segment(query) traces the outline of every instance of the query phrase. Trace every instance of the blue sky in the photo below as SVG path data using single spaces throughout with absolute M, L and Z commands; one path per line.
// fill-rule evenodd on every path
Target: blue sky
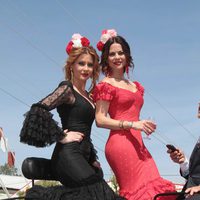
M 188 1 L 184 0 L 168 1 L 153 0 L 149 1 L 145 0 L 141 1 L 133 0 L 116 1 L 96 0 L 91 1 L 37 0 L 1 0 L 0 9 L 0 123 L 8 140 L 9 147 L 16 153 L 16 167 L 20 168 L 22 160 L 29 156 L 50 157 L 54 146 L 46 148 L 37 148 L 19 143 L 19 135 L 23 120 L 23 115 L 29 108 L 31 104 L 38 101 L 52 91 L 64 77 L 62 69 L 66 58 L 65 48 L 73 33 L 80 33 L 88 37 L 95 47 L 103 29 L 115 28 L 119 34 L 126 38 L 130 45 L 135 65 L 134 71 L 130 71 L 130 79 L 139 81 L 145 88 L 145 102 L 141 114 L 141 119 L 153 117 L 157 124 L 158 129 L 151 140 L 143 140 L 154 158 L 161 174 L 165 178 L 180 183 L 184 181 L 179 175 L 179 169 L 177 165 L 171 162 L 166 151 L 165 143 L 171 143 L 183 149 L 185 153 L 189 156 L 200 132 L 200 124 L 197 118 L 197 109 L 200 98 L 200 86 L 199 81 L 200 65 L 200 25 L 200 4 L 199 0 Z M 110 176 L 111 172 L 104 156 L 104 147 L 108 134 L 108 130 L 97 128 L 94 123 L 92 135 L 94 143 L 98 150 L 99 158 L 107 180 Z M 0 164 L 4 164 L 7 158 L 5 153 L 0 150 Z M 57 114 L 53 111 L 55 119 L 59 121 Z

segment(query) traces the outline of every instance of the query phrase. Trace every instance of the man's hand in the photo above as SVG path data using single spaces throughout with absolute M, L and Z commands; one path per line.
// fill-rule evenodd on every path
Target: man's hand
M 195 186 L 191 187 L 185 190 L 186 193 L 188 193 L 187 195 L 187 199 L 189 196 L 195 195 L 193 194 L 200 192 L 200 186 Z
M 170 157 L 173 162 L 180 164 L 184 162 L 186 158 L 183 152 L 179 149 L 175 150 L 177 151 L 172 152 L 172 151 L 168 149 L 167 152 L 168 153 L 170 154 Z

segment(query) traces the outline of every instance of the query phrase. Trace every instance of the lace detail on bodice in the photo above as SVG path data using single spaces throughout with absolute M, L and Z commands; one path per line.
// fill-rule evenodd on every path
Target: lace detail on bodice
M 45 106 L 48 111 L 49 109 L 49 111 L 55 108 L 64 103 L 67 104 L 73 104 L 75 101 L 75 97 L 72 90 L 72 87 L 70 87 L 69 82 L 66 81 L 62 81 L 57 88 L 50 94 L 39 102 L 41 104 Z

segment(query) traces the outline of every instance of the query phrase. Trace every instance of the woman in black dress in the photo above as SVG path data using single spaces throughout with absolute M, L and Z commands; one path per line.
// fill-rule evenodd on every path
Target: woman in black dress
M 20 141 L 38 147 L 48 146 L 54 142 L 57 142 L 51 159 L 51 167 L 53 175 L 61 182 L 63 186 L 57 186 L 46 188 L 35 186 L 28 191 L 26 197 L 53 200 L 59 199 L 88 200 L 106 200 L 123 199 L 115 194 L 106 183 L 102 175 L 100 165 L 97 160 L 96 152 L 90 138 L 91 128 L 95 115 L 95 107 L 90 98 L 90 93 L 85 90 L 86 83 L 89 78 L 91 78 L 91 85 L 90 89 L 92 90 L 99 75 L 99 59 L 97 53 L 89 43 L 88 39 L 78 34 L 74 34 L 71 41 L 68 44 L 66 50 L 69 55 L 65 67 L 65 71 L 66 81 L 61 82 L 57 88 L 49 95 L 37 103 L 32 105 L 31 110 L 27 113 L 20 135 Z M 53 119 L 50 111 L 56 108 L 61 120 L 62 126 L 62 130 Z

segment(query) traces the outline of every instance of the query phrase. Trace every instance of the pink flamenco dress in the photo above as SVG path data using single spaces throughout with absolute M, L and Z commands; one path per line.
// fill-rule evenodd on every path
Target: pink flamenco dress
M 141 132 L 137 130 L 131 129 L 129 130 L 111 130 L 108 140 L 105 147 L 105 152 L 107 160 L 113 171 L 117 179 L 120 189 L 120 195 L 124 197 L 128 200 L 152 200 L 156 194 L 167 192 L 175 192 L 175 187 L 172 182 L 169 181 L 162 178 L 160 175 L 156 165 L 151 155 L 145 146 L 142 139 Z M 138 82 L 134 82 L 137 88 L 137 92 L 132 92 L 128 90 L 117 87 L 105 82 L 100 82 L 95 88 L 93 94 L 93 98 L 95 102 L 99 100 L 103 100 L 111 102 L 108 111 L 111 118 L 117 120 L 138 121 L 140 113 L 143 103 L 143 97 L 144 89 Z M 174 200 L 177 198 L 174 196 L 169 196 L 167 197 L 160 197 L 156 200 Z

